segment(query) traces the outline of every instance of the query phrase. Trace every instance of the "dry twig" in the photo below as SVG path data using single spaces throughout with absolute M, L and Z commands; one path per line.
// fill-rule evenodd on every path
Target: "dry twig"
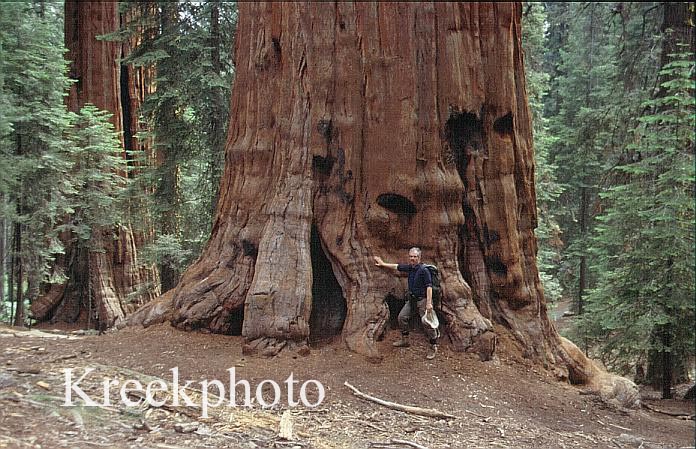
M 383 400 L 366 394 L 361 392 L 356 388 L 347 382 L 344 382 L 344 385 L 351 389 L 355 395 L 363 399 L 368 400 L 392 409 L 402 411 L 408 413 L 436 418 L 454 419 L 457 417 L 434 409 L 423 408 L 405 405 Z
M 417 449 L 428 449 L 428 448 L 417 443 L 406 440 L 397 439 L 393 439 L 392 438 L 391 443 L 396 444 L 408 445 Z

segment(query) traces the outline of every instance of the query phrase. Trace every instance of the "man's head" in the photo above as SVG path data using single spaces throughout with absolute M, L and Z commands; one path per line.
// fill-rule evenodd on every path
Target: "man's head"
M 420 263 L 421 257 L 421 252 L 420 248 L 416 247 L 414 247 L 409 250 L 409 262 L 411 266 L 416 265 Z

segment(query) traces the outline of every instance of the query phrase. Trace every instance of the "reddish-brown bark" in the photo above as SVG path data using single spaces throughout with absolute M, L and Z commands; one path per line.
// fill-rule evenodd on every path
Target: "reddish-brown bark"
M 137 249 L 146 239 L 140 232 L 133 232 L 130 224 L 113 229 L 94 229 L 90 243 L 91 250 L 78 248 L 70 235 L 64 234 L 62 239 L 66 247 L 65 256 L 56 260 L 56 269 L 64 272 L 69 278 L 65 284 L 54 285 L 32 304 L 32 316 L 39 321 L 60 321 L 75 322 L 87 326 L 109 327 L 140 305 L 159 294 L 159 281 L 155 267 L 146 267 L 138 262 Z M 129 95 L 138 89 L 135 84 L 123 87 L 119 59 L 122 55 L 122 43 L 100 40 L 96 37 L 119 30 L 120 22 L 117 2 L 91 2 L 65 1 L 65 39 L 68 50 L 67 59 L 71 61 L 71 77 L 77 80 L 71 88 L 67 101 L 70 110 L 77 111 L 88 102 L 113 114 L 111 120 L 117 131 L 130 130 L 137 122 L 133 114 L 123 114 L 122 93 L 129 102 L 128 111 L 136 110 L 142 97 Z M 126 133 L 126 138 L 122 134 L 123 158 L 127 157 L 126 149 L 133 149 L 132 133 Z
M 493 322 L 513 334 L 527 356 L 557 368 L 559 374 L 584 383 L 593 376 L 590 362 L 565 349 L 548 319 L 536 265 L 534 163 L 520 39 L 521 6 L 517 3 L 337 3 L 240 3 L 240 18 L 235 51 L 237 68 L 226 152 L 226 164 L 211 238 L 200 259 L 186 271 L 176 291 L 135 315 L 133 321 L 148 324 L 164 318 L 183 329 L 203 328 L 222 333 L 242 332 L 251 348 L 271 354 L 288 345 L 302 345 L 309 339 L 337 332 L 352 350 L 378 358 L 377 341 L 385 332 L 390 313 L 384 299 L 404 294 L 406 280 L 373 265 L 372 254 L 390 261 L 403 260 L 410 246 L 422 247 L 424 260 L 440 267 L 444 294 L 442 308 L 445 336 L 457 350 L 478 350 L 488 357 L 495 346 Z

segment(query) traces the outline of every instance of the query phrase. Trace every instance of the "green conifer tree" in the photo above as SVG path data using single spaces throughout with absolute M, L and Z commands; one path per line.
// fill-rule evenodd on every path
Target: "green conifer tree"
M 116 173 L 122 170 L 122 159 L 116 156 L 120 146 L 118 137 L 104 112 L 90 105 L 75 115 L 69 112 L 64 100 L 71 83 L 67 75 L 68 63 L 64 58 L 62 6 L 48 3 L 38 14 L 30 3 L 9 3 L 0 8 L 0 144 L 0 179 L 1 213 L 12 229 L 12 270 L 8 275 L 15 304 L 13 321 L 18 325 L 25 324 L 25 307 L 37 295 L 40 282 L 62 282 L 67 273 L 51 272 L 50 261 L 64 250 L 59 233 L 73 229 L 80 240 L 89 241 L 92 226 L 116 224 L 124 207 L 118 202 L 125 187 L 124 179 Z
M 605 363 L 612 368 L 628 373 L 637 365 L 645 365 L 650 351 L 671 353 L 673 366 L 685 368 L 689 355 L 694 353 L 694 229 L 694 126 L 695 122 L 693 53 L 682 53 L 662 69 L 664 94 L 643 104 L 650 112 L 641 118 L 633 131 L 634 141 L 628 148 L 636 157 L 615 168 L 619 182 L 602 195 L 608 206 L 599 219 L 598 233 L 594 243 L 599 252 L 599 281 L 588 297 L 588 313 L 579 324 L 592 346 L 596 346 Z
M 537 260 L 540 275 L 544 288 L 547 301 L 554 302 L 560 300 L 562 292 L 557 276 L 557 271 L 560 264 L 562 243 L 559 226 L 555 217 L 555 203 L 562 190 L 556 179 L 555 171 L 557 167 L 549 162 L 549 148 L 553 143 L 553 139 L 548 130 L 548 120 L 544 115 L 544 96 L 548 94 L 550 77 L 544 67 L 544 57 L 547 47 L 547 40 L 545 33 L 547 12 L 544 3 L 526 3 L 523 18 L 523 47 L 525 51 L 525 69 L 529 102 L 533 120 L 533 132 L 535 155 L 535 177 L 537 198 L 538 225 L 536 233 L 539 244 Z

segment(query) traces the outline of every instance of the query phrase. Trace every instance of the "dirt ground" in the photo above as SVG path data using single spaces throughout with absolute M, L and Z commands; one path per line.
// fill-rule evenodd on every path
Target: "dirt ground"
M 334 343 L 315 347 L 305 356 L 285 351 L 273 359 L 242 355 L 242 337 L 179 331 L 165 324 L 143 329 L 133 328 L 96 335 L 46 329 L 42 331 L 0 327 L 0 447 L 19 448 L 312 448 L 678 448 L 694 447 L 694 421 L 646 409 L 630 411 L 614 409 L 579 388 L 558 382 L 549 374 L 527 362 L 500 355 L 495 361 L 481 362 L 476 356 L 452 352 L 445 344 L 435 361 L 425 361 L 425 337 L 415 334 L 412 348 L 400 349 L 390 347 L 398 332 L 392 331 L 380 344 L 385 360 L 374 364 Z M 208 408 L 209 418 L 201 418 L 201 380 L 218 380 L 229 390 L 229 369 L 235 367 L 236 380 L 249 381 L 252 397 L 263 380 L 274 380 L 281 388 L 279 404 L 265 408 L 256 400 L 250 408 L 231 406 L 228 397 L 223 406 Z M 120 399 L 118 387 L 109 391 L 110 405 L 103 405 L 103 379 L 138 380 L 144 385 L 157 379 L 173 383 L 172 368 L 177 367 L 181 385 L 192 379 L 188 395 L 196 406 L 175 405 L 170 394 L 155 395 L 163 404 L 128 406 Z M 295 381 L 294 396 L 304 382 L 313 378 L 325 388 L 324 401 L 316 407 L 288 406 L 286 378 L 292 373 Z M 455 418 L 433 418 L 402 412 L 356 397 L 344 382 L 350 383 L 364 393 L 389 401 L 446 412 Z M 100 406 L 86 408 L 71 389 L 76 405 L 64 407 L 67 369 L 72 368 L 73 383 L 88 368 L 95 369 L 76 385 Z M 694 415 L 693 401 L 644 399 L 651 408 L 675 414 Z M 320 398 L 316 384 L 307 384 L 306 399 L 311 404 Z M 265 382 L 261 402 L 271 403 L 274 393 L 271 383 Z M 243 399 L 240 385 L 235 399 L 239 404 Z M 279 437 L 281 417 L 287 433 Z M 135 402 L 138 396 L 126 396 Z

